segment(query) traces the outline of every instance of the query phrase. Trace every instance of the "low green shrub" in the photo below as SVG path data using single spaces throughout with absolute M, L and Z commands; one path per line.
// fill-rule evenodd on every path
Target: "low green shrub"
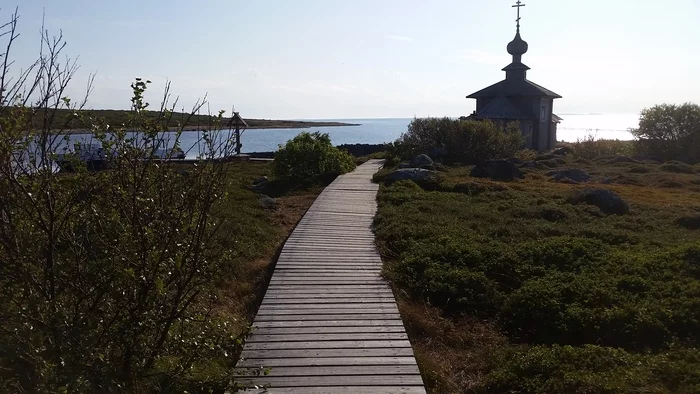
M 651 170 L 647 167 L 643 166 L 637 166 L 630 168 L 629 172 L 631 173 L 640 174 L 649 173 L 650 171 Z
M 660 170 L 668 172 L 679 173 L 691 174 L 695 172 L 693 166 L 689 165 L 689 164 L 673 160 L 665 163 L 660 166 Z
M 676 351 L 653 356 L 634 354 L 619 349 L 590 345 L 579 347 L 553 345 L 555 346 L 524 346 L 509 348 L 492 359 L 493 370 L 488 375 L 481 392 L 518 393 L 530 394 L 553 393 L 637 393 L 641 392 L 658 393 L 668 392 L 685 393 L 697 392 L 700 387 L 700 370 L 696 368 L 700 360 L 700 352 L 696 350 Z
M 394 154 L 405 159 L 424 153 L 434 158 L 457 163 L 474 164 L 487 160 L 511 157 L 522 148 L 523 138 L 517 123 L 511 123 L 505 126 L 488 121 L 462 120 L 454 120 L 446 118 L 416 118 L 409 124 L 408 129 L 394 144 Z
M 694 215 L 689 215 L 680 217 L 675 221 L 678 225 L 688 229 L 695 230 L 700 229 L 700 214 L 696 214 Z
M 376 233 L 384 254 L 398 257 L 387 268 L 387 275 L 404 291 L 414 297 L 425 300 L 451 315 L 474 315 L 498 321 L 511 338 L 533 343 L 596 344 L 637 350 L 666 348 L 676 341 L 684 343 L 699 343 L 693 331 L 700 332 L 700 281 L 696 280 L 699 263 L 696 243 L 676 250 L 658 249 L 660 230 L 666 242 L 687 239 L 685 226 L 651 213 L 603 216 L 597 208 L 586 205 L 569 205 L 563 194 L 556 199 L 509 188 L 503 191 L 492 190 L 489 183 L 473 182 L 459 183 L 438 192 L 427 192 L 412 182 L 404 181 L 381 189 L 379 196 L 380 209 L 376 221 Z M 654 252 L 637 253 L 651 243 L 655 243 Z M 668 220 L 661 228 L 659 220 Z
M 328 175 L 335 176 L 351 171 L 357 166 L 352 156 L 346 152 L 340 150 L 332 145 L 328 134 L 302 132 L 279 149 L 275 156 L 273 167 L 273 171 L 276 177 L 285 180 L 306 180 L 319 176 Z

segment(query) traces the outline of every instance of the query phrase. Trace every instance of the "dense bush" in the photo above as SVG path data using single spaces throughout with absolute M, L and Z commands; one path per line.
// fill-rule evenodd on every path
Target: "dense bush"
M 653 392 L 696 393 L 700 388 L 700 370 L 695 369 L 695 363 L 700 362 L 700 354 L 697 350 L 683 351 L 675 351 L 651 357 L 647 357 L 617 349 L 591 345 L 579 347 L 553 345 L 547 346 L 519 347 L 502 352 L 493 362 L 494 371 L 488 375 L 482 392 L 537 394 L 544 393 L 626 393 Z
M 377 234 L 401 256 L 399 261 L 391 265 L 390 276 L 404 288 L 449 313 L 462 313 L 497 318 L 514 338 L 539 343 L 579 344 L 594 343 L 633 349 L 665 347 L 675 339 L 700 343 L 692 330 L 700 331 L 700 301 L 694 300 L 700 293 L 700 281 L 693 279 L 691 265 L 698 248 L 694 243 L 672 251 L 640 256 L 635 254 L 620 256 L 614 252 L 613 245 L 631 242 L 631 236 L 616 231 L 612 225 L 600 229 L 599 218 L 588 216 L 585 206 L 539 205 L 534 201 L 510 199 L 507 208 L 499 203 L 496 195 L 510 193 L 493 189 L 470 196 L 462 194 L 430 194 L 408 181 L 389 188 L 379 197 L 382 208 L 377 220 Z M 468 229 L 468 223 L 480 222 L 479 232 Z M 392 205 L 400 209 L 400 216 L 392 217 Z M 431 222 L 425 223 L 421 216 L 431 214 Z M 534 238 L 547 237 L 538 241 L 530 241 L 526 234 Z M 677 286 L 680 290 L 671 293 L 669 286 Z M 624 219 L 617 218 L 615 222 L 622 226 Z M 558 236 L 562 231 L 572 235 Z M 551 227 L 553 220 L 559 228 Z
M 339 175 L 353 170 L 356 166 L 354 158 L 346 152 L 340 150 L 332 145 L 328 134 L 302 132 L 282 146 L 276 154 L 273 166 L 275 175 L 282 179 L 307 180 L 311 178 L 323 175 Z
M 656 182 L 669 176 L 683 180 L 692 179 L 694 174 L 670 174 L 659 169 L 660 164 L 647 164 L 653 170 L 639 186 L 616 188 L 636 209 L 624 216 L 603 216 L 597 207 L 567 204 L 567 197 L 581 186 L 556 184 L 543 175 L 547 170 L 531 170 L 526 181 L 505 187 L 496 182 L 467 179 L 468 170 L 462 167 L 450 168 L 437 192 L 430 192 L 410 181 L 398 182 L 379 191 L 379 211 L 375 221 L 380 250 L 390 259 L 385 272 L 402 293 L 414 299 L 417 305 L 429 304 L 442 310 L 442 317 L 452 322 L 474 319 L 496 325 L 513 345 L 503 345 L 504 358 L 490 358 L 492 366 L 481 368 L 473 344 L 450 345 L 449 351 L 466 352 L 462 364 L 449 367 L 450 374 L 462 374 L 462 367 L 472 372 L 463 379 L 486 376 L 483 385 L 476 384 L 463 392 L 526 392 L 538 393 L 581 392 L 692 392 L 700 387 L 700 375 L 689 370 L 700 370 L 700 360 L 693 349 L 700 345 L 700 237 L 696 226 L 699 203 L 693 194 L 655 188 Z M 422 333 L 428 351 L 422 354 L 438 364 L 441 359 L 441 332 Z M 585 163 L 591 172 L 601 177 L 611 174 L 628 174 L 628 166 Z M 665 203 L 672 197 L 678 204 Z
M 449 162 L 459 162 L 467 164 L 474 164 L 487 160 L 511 157 L 522 148 L 523 140 L 518 124 L 514 122 L 504 126 L 488 121 L 462 120 L 454 120 L 446 118 L 416 118 L 409 124 L 408 129 L 394 144 L 394 153 L 404 159 L 409 159 L 416 155 L 425 153 L 434 158 L 442 159 Z
M 568 144 L 573 150 L 576 157 L 590 160 L 600 157 L 631 156 L 635 154 L 635 141 L 626 141 L 603 139 L 596 139 L 593 134 L 589 134 L 584 137 L 579 139 L 574 143 Z
M 239 347 L 243 333 L 231 331 L 230 325 L 214 311 L 216 295 L 215 281 L 223 265 L 235 251 L 214 242 L 225 219 L 212 213 L 223 195 L 226 185 L 224 161 L 203 161 L 184 170 L 175 163 L 149 160 L 172 115 L 164 101 L 157 117 L 144 116 L 146 82 L 137 79 L 133 84 L 132 106 L 127 124 L 109 127 L 103 120 L 84 117 L 81 106 L 62 96 L 76 68 L 73 62 L 62 63 L 63 39 L 42 32 L 42 55 L 34 65 L 18 74 L 0 73 L 0 110 L 0 392 L 134 392 L 224 389 L 231 385 L 231 371 L 224 361 L 220 369 L 204 364 L 225 358 Z M 73 173 L 56 172 L 51 165 L 59 148 L 64 125 L 51 122 L 59 107 L 93 132 L 93 141 L 117 155 L 105 157 L 107 171 L 92 172 L 76 157 L 71 157 Z M 231 154 L 234 147 L 219 129 L 204 131 L 202 143 L 208 155 Z M 10 49 L 18 16 L 14 15 L 0 33 L 10 43 L 1 47 Z M 31 121 L 40 113 L 44 120 L 40 128 L 33 128 Z M 206 377 L 196 375 L 202 369 L 208 369 Z
M 647 154 L 659 156 L 667 160 L 679 160 L 693 162 L 700 162 L 700 106 L 692 103 L 686 103 L 682 105 L 674 105 L 664 104 L 645 109 L 641 113 L 639 127 L 630 131 L 638 140 L 639 149 Z

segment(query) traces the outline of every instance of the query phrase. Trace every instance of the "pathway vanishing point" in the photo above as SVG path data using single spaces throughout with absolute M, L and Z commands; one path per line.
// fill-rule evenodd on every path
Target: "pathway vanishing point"
M 270 388 L 255 389 L 255 393 L 302 393 L 306 394 L 329 393 L 425 393 L 424 386 L 391 289 L 380 275 L 382 262 L 375 248 L 371 226 L 376 210 L 377 185 L 371 182 L 372 175 L 381 167 L 382 161 L 372 160 L 356 168 L 354 172 L 340 176 L 320 194 L 284 245 L 265 296 L 253 324 L 256 328 L 245 344 L 238 367 L 253 370 L 270 367 L 269 375 L 239 377 L 242 382 Z

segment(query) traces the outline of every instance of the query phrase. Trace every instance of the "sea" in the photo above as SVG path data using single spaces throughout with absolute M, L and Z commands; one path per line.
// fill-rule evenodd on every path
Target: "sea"
M 357 124 L 357 126 L 314 127 L 303 129 L 257 129 L 245 130 L 241 136 L 242 148 L 242 153 L 263 152 L 272 152 L 303 131 L 328 133 L 333 145 L 352 144 L 381 144 L 394 141 L 405 131 L 413 118 L 376 118 L 374 119 L 303 119 L 305 120 L 330 121 Z M 634 138 L 628 129 L 638 127 L 639 116 L 635 114 L 560 114 L 563 120 L 558 127 L 557 140 L 561 141 L 572 142 L 591 136 L 597 139 L 607 139 L 630 140 Z M 201 137 L 198 132 L 184 132 L 181 137 L 181 147 L 186 151 L 188 159 L 198 158 L 200 148 L 196 144 Z M 85 135 L 72 135 L 70 138 L 72 142 L 82 141 L 87 143 Z M 165 139 L 170 145 L 175 142 L 166 137 Z

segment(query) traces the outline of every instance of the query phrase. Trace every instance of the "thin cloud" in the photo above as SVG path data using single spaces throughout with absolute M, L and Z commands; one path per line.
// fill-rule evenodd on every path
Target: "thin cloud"
M 411 38 L 406 36 L 392 35 L 388 35 L 384 36 L 384 38 L 389 40 L 405 42 L 411 42 L 414 40 Z

